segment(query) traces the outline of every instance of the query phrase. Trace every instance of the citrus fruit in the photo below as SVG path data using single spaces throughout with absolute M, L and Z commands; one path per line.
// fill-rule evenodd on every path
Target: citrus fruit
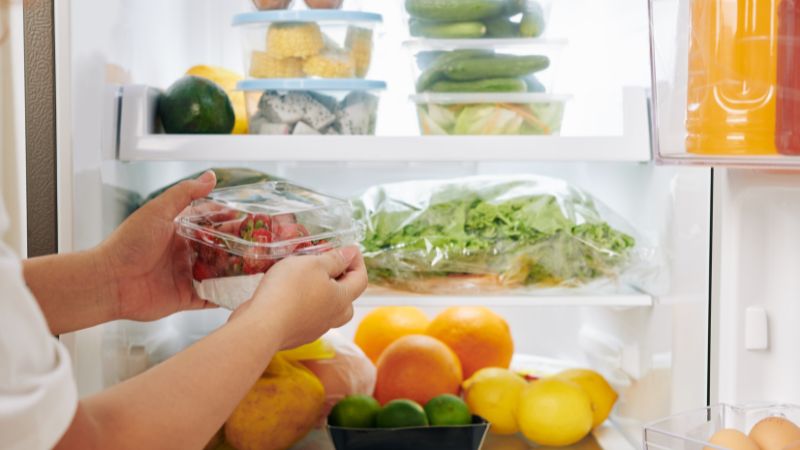
M 514 349 L 512 337 L 507 323 L 501 316 L 484 307 L 452 307 L 445 310 L 433 320 L 427 329 L 426 334 L 435 337 L 451 347 L 458 356 L 460 360 L 465 378 L 469 378 L 475 372 L 486 367 L 496 367 L 507 368 L 510 364 Z
M 423 311 L 416 307 L 398 306 L 376 308 L 366 315 L 360 323 L 354 337 L 354 341 L 367 355 L 373 362 L 377 361 L 384 349 L 397 339 L 410 334 L 423 334 L 430 321 Z
M 329 424 L 335 426 L 354 428 L 370 428 L 375 426 L 377 413 L 381 409 L 380 405 L 373 397 L 366 395 L 352 395 L 346 397 L 338 402 L 332 409 L 328 419 Z
M 556 375 L 557 377 L 571 381 L 579 385 L 590 396 L 592 404 L 594 417 L 593 422 L 593 428 L 601 425 L 608 417 L 618 397 L 617 393 L 613 389 L 605 379 L 598 373 L 592 370 L 586 369 L 570 369 L 562 372 Z
M 433 337 L 422 335 L 411 335 L 402 337 L 391 344 L 383 353 L 377 363 L 377 379 L 375 391 L 375 397 L 382 405 L 391 400 L 406 398 L 424 404 L 434 397 L 446 393 L 457 394 L 462 380 L 461 369 L 458 358 L 448 346 Z
M 529 439 L 541 445 L 548 446 L 567 446 L 579 442 L 592 430 L 593 416 L 591 398 L 580 386 L 567 380 L 550 377 L 536 381 L 528 385 L 522 392 L 517 414 L 518 423 L 521 431 Z
M 378 428 L 400 428 L 407 427 L 428 426 L 428 421 L 424 409 L 417 403 L 411 400 L 405 399 L 398 399 L 388 402 L 377 414 L 376 421 Z
M 496 434 L 513 434 L 519 431 L 516 415 L 521 392 L 528 384 L 521 376 L 507 369 L 497 368 L 484 368 L 475 373 L 472 377 L 463 383 L 465 400 L 471 410 L 491 423 L 490 431 Z
M 443 426 L 466 425 L 472 423 L 472 416 L 466 403 L 460 398 L 451 394 L 443 394 L 432 399 L 425 404 L 424 409 L 428 418 L 429 424 L 435 426 Z

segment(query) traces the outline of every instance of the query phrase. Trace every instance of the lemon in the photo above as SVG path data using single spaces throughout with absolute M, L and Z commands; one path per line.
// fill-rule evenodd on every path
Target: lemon
M 496 368 L 483 368 L 462 384 L 465 391 L 464 398 L 471 411 L 489 421 L 491 425 L 490 430 L 497 434 L 513 434 L 518 432 L 519 428 L 517 424 L 516 413 L 521 393 L 527 384 L 523 378 L 508 369 Z
M 587 369 L 572 369 L 561 372 L 555 376 L 558 378 L 565 379 L 573 382 L 577 384 L 587 392 L 591 399 L 594 414 L 593 427 L 601 425 L 609 416 L 618 396 L 606 380 L 597 372 Z
M 522 433 L 529 439 L 541 445 L 548 446 L 566 446 L 574 444 L 583 439 L 592 429 L 593 417 L 591 398 L 578 384 L 562 379 L 552 377 L 539 380 L 529 385 L 522 393 L 520 400 L 517 418 Z

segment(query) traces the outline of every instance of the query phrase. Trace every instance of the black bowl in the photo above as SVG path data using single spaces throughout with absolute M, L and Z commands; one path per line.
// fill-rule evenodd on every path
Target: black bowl
M 349 428 L 329 426 L 328 430 L 336 450 L 480 450 L 489 427 L 489 423 L 479 416 L 473 415 L 472 424 L 459 426 L 431 426 L 387 429 L 367 428 Z

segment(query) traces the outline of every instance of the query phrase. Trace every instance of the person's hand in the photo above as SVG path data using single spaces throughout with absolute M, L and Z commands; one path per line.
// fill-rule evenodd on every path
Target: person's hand
M 102 261 L 110 266 L 110 271 L 115 283 L 116 299 L 119 318 L 143 321 L 155 320 L 182 310 L 209 308 L 215 306 L 198 297 L 192 285 L 191 266 L 191 250 L 186 240 L 177 235 L 174 220 L 193 200 L 207 196 L 215 186 L 216 180 L 213 172 L 208 171 L 197 179 L 181 182 L 147 203 L 128 218 L 97 250 Z
M 362 294 L 367 285 L 367 274 L 362 255 L 356 247 L 346 247 L 321 254 L 290 257 L 278 262 L 267 271 L 252 299 L 237 309 L 231 317 L 232 321 L 242 316 L 272 318 L 270 325 L 278 328 L 265 331 L 280 335 L 281 349 L 289 349 L 313 341 L 330 329 L 345 325 L 353 316 L 352 302 Z

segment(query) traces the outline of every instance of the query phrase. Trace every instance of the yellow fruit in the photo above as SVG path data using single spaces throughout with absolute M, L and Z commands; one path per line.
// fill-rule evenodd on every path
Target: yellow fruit
M 574 444 L 583 439 L 592 429 L 593 417 L 591 398 L 579 385 L 566 380 L 555 378 L 545 378 L 529 384 L 522 392 L 517 417 L 519 426 L 523 434 L 529 439 L 541 445 L 548 446 L 566 446 Z
M 430 321 L 424 312 L 418 308 L 398 306 L 399 307 L 383 307 L 375 308 L 363 318 L 356 331 L 354 341 L 375 364 L 385 348 L 399 338 L 407 335 L 424 333 Z
M 271 56 L 278 59 L 291 58 L 307 58 L 319 54 L 324 47 L 324 39 L 319 27 L 316 23 L 308 22 L 302 23 L 290 22 L 272 24 L 269 29 L 267 35 L 267 53 Z
M 227 441 L 239 450 L 279 450 L 287 448 L 304 437 L 318 422 L 321 416 L 325 395 L 323 386 L 314 374 L 298 363 L 290 361 L 279 355 L 274 358 L 265 372 L 235 409 L 225 425 L 225 436 Z
M 480 370 L 462 384 L 464 391 L 464 399 L 472 412 L 482 417 L 491 423 L 490 431 L 496 434 L 516 434 L 519 430 L 516 416 L 521 393 L 528 383 L 522 377 L 507 369 L 497 368 L 486 368 Z
M 334 52 L 330 51 L 317 55 L 313 56 L 307 59 L 303 65 L 303 72 L 308 76 L 314 76 L 324 78 L 351 78 L 355 76 L 355 64 L 351 55 L 346 53 Z
M 249 75 L 254 78 L 295 78 L 304 77 L 303 68 L 303 60 L 299 58 L 287 58 L 281 59 L 270 56 L 267 52 L 255 51 L 251 55 L 251 61 Z
M 202 65 L 198 65 L 189 69 L 186 74 L 196 76 L 207 79 L 216 83 L 225 90 L 230 100 L 234 110 L 235 116 L 235 125 L 232 134 L 247 134 L 248 130 L 248 120 L 244 92 L 235 90 L 237 83 L 243 79 L 242 75 L 230 70 L 220 67 Z
M 365 77 L 368 71 L 370 65 L 373 45 L 373 34 L 372 30 L 353 26 L 349 26 L 348 29 L 345 43 L 345 47 L 349 50 L 353 58 L 355 65 L 355 76 L 361 78 Z
M 584 389 L 591 398 L 594 416 L 593 423 L 593 427 L 598 427 L 607 419 L 618 397 L 617 393 L 613 389 L 603 377 L 597 372 L 587 369 L 570 369 L 557 374 L 556 377 L 574 382 Z

